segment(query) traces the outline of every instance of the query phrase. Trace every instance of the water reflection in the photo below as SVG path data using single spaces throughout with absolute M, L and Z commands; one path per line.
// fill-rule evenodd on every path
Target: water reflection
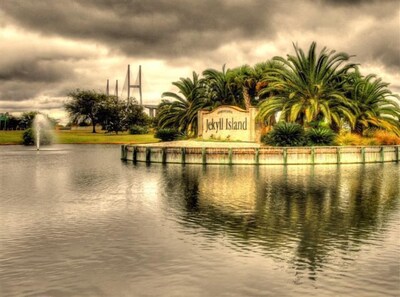
M 399 197 L 399 164 L 315 167 L 191 166 L 123 163 L 119 161 L 119 146 L 56 146 L 57 151 L 30 151 L 23 147 L 0 147 L 0 296 L 298 296 L 397 296 L 399 291 L 400 216 Z
M 260 252 L 280 260 L 289 261 L 298 276 L 305 274 L 311 279 L 315 279 L 332 257 L 340 258 L 352 261 L 351 253 L 357 252 L 375 238 L 381 236 L 386 227 L 386 223 L 399 206 L 399 170 L 387 171 L 383 170 L 383 165 L 349 165 L 339 166 L 235 167 L 168 166 L 163 172 L 165 199 L 178 210 L 178 221 L 192 230 L 199 231 L 193 226 L 202 226 L 210 236 L 230 236 L 232 245 L 242 249 L 249 245 L 260 248 Z

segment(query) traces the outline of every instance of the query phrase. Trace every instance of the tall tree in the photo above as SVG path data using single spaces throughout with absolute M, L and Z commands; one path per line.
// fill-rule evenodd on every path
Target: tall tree
M 204 78 L 203 81 L 205 89 L 206 96 L 208 97 L 215 107 L 221 105 L 234 105 L 244 107 L 242 92 L 242 88 L 237 84 L 233 80 L 234 73 L 230 70 L 226 70 L 224 65 L 221 71 L 213 69 L 207 69 L 203 71 Z
M 341 125 L 343 119 L 353 127 L 355 123 L 355 116 L 356 108 L 345 95 L 343 89 L 343 85 L 346 80 L 345 78 L 349 71 L 356 68 L 356 64 L 347 62 L 351 57 L 345 53 L 337 53 L 323 48 L 319 54 L 316 53 L 316 43 L 312 42 L 307 55 L 301 49 L 294 45 L 296 56 L 288 55 L 287 59 L 280 57 L 275 57 L 274 60 L 280 62 L 285 66 L 282 69 L 278 68 L 271 70 L 264 80 L 269 84 L 259 93 L 264 94 L 272 94 L 269 98 L 261 103 L 259 115 L 259 119 L 268 119 L 275 116 L 277 112 L 281 112 L 280 118 L 289 122 L 297 122 L 303 125 L 307 125 L 313 121 L 317 121 L 322 119 L 331 125 Z
M 250 65 L 244 65 L 237 68 L 232 69 L 229 73 L 228 78 L 232 83 L 237 85 L 237 87 L 242 89 L 242 96 L 244 104 L 246 110 L 250 109 L 252 100 L 256 95 L 256 88 L 257 84 L 261 77 L 257 77 L 257 73 Z
M 98 117 L 99 113 L 100 103 L 105 100 L 106 95 L 104 94 L 98 93 L 92 90 L 82 90 L 78 89 L 68 93 L 69 101 L 64 104 L 64 107 L 69 114 L 71 119 L 73 123 L 78 123 L 88 121 L 90 121 L 92 128 L 92 133 L 96 133 L 96 125 L 99 121 Z
M 22 129 L 27 129 L 31 127 L 35 117 L 39 112 L 35 111 L 28 111 L 30 112 L 25 112 L 21 115 L 20 120 L 20 125 Z
M 181 132 L 188 133 L 197 134 L 197 115 L 199 110 L 209 105 L 209 102 L 205 96 L 203 87 L 197 73 L 193 72 L 193 78 L 182 78 L 178 81 L 172 84 L 178 88 L 178 93 L 170 92 L 164 92 L 162 95 L 163 98 L 168 98 L 163 100 L 158 109 L 158 126 L 161 128 L 171 127 L 175 128 Z
M 227 75 L 228 79 L 231 83 L 236 84 L 236 89 L 238 88 L 242 90 L 242 96 L 246 110 L 247 110 L 260 99 L 260 91 L 268 85 L 268 81 L 264 79 L 269 76 L 272 69 L 283 69 L 282 63 L 273 60 L 269 60 L 269 61 L 258 63 L 253 67 L 246 65 L 241 66 L 228 71 Z M 266 97 L 264 92 L 262 97 Z
M 390 131 L 392 131 L 400 136 L 400 99 L 398 95 L 394 95 L 388 88 L 389 84 L 384 82 L 373 74 L 363 77 L 360 74 L 353 76 L 354 80 L 349 87 L 350 91 L 350 96 L 352 100 L 356 105 L 358 109 L 356 116 L 355 123 L 352 132 L 362 135 L 365 129 L 370 128 L 378 128 Z

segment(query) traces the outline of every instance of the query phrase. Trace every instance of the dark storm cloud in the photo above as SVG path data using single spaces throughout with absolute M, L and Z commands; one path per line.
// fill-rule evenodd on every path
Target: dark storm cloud
M 68 91 L 78 88 L 100 89 L 104 91 L 106 80 L 123 79 L 127 63 L 144 65 L 144 77 L 152 82 L 144 89 L 155 99 L 181 76 L 188 76 L 193 69 L 200 73 L 205 69 L 211 67 L 219 69 L 225 63 L 230 67 L 255 63 L 269 59 L 276 55 L 293 54 L 292 41 L 306 51 L 312 41 L 316 41 L 320 50 L 323 46 L 357 56 L 352 60 L 384 75 L 393 83 L 398 80 L 400 69 L 400 31 L 399 20 L 400 6 L 398 0 L 377 1 L 373 0 L 291 0 L 201 0 L 195 1 L 173 0 L 81 0 L 56 1 L 0 0 L 0 107 L 7 103 L 10 111 L 14 101 L 16 109 L 22 109 L 37 101 L 44 106 L 42 99 L 65 97 Z M 50 105 L 55 108 L 62 106 L 62 101 L 57 99 Z
M 60 68 L 60 64 L 55 61 L 43 59 L 44 60 L 38 59 L 40 60 L 32 60 L 18 61 L 6 68 L 0 68 L 0 81 L 13 80 L 19 81 L 34 82 L 53 82 L 62 81 L 70 78 L 74 76 L 73 70 L 68 68 L 67 66 L 61 67 Z
M 379 63 L 383 65 L 389 70 L 400 72 L 400 39 L 399 32 L 395 30 L 385 30 L 385 26 L 378 25 L 373 28 L 369 29 L 367 33 L 368 37 L 367 39 L 362 39 L 362 36 L 359 37 L 364 41 L 356 45 L 354 49 L 358 54 L 364 61 L 370 61 L 375 63 Z
M 42 90 L 47 88 L 50 86 L 43 83 L 37 82 L 33 82 L 11 81 L 2 81 L 0 89 L 0 104 L 2 100 L 3 101 L 22 101 L 28 99 L 33 98 L 40 94 Z
M 269 29 L 269 14 L 273 9 L 275 1 L 264 2 L 260 0 L 248 1 L 227 1 L 215 0 L 193 1 L 174 0 L 154 1 L 143 0 L 129 1 L 82 0 L 78 1 L 56 1 L 48 0 L 36 1 L 14 0 L 4 0 L 1 9 L 19 25 L 31 29 L 47 34 L 56 35 L 84 40 L 88 39 L 106 44 L 112 49 L 121 50 L 127 54 L 145 57 L 172 57 L 182 55 L 190 55 L 195 52 L 199 53 L 203 50 L 211 50 L 217 48 L 225 42 L 258 36 L 262 34 L 264 37 L 271 36 L 273 31 Z

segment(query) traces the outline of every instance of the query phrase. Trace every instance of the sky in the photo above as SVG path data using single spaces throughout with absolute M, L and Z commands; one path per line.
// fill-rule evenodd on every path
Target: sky
M 76 89 L 92 89 L 105 92 L 108 78 L 110 82 L 110 93 L 114 94 L 115 82 L 118 78 L 120 95 L 127 71 L 127 64 L 131 65 L 132 84 L 136 81 L 139 64 L 142 68 L 143 104 L 156 104 L 160 102 L 162 92 L 175 91 L 172 83 L 182 77 L 190 77 L 193 71 L 200 73 L 208 68 L 221 69 L 225 63 L 228 69 L 245 64 L 252 65 L 280 56 L 294 53 L 293 43 L 306 51 L 312 41 L 317 41 L 318 51 L 325 47 L 329 49 L 354 55 L 351 61 L 359 63 L 362 74 L 374 73 L 390 84 L 390 89 L 395 93 L 400 94 L 400 1 L 394 0 L 198 0 L 68 0 L 64 1 L 44 0 L 0 0 L 0 112 L 10 112 L 17 115 L 22 112 L 36 110 L 66 122 L 68 117 L 62 108 L 69 92 Z

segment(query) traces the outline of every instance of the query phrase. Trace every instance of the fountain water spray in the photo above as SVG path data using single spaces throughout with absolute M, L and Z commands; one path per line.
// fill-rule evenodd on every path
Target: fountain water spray
M 51 142 L 50 136 L 50 123 L 47 117 L 42 114 L 38 113 L 35 117 L 33 124 L 35 134 L 35 138 L 36 146 L 37 150 L 40 150 L 40 147 L 41 143 L 47 143 Z

